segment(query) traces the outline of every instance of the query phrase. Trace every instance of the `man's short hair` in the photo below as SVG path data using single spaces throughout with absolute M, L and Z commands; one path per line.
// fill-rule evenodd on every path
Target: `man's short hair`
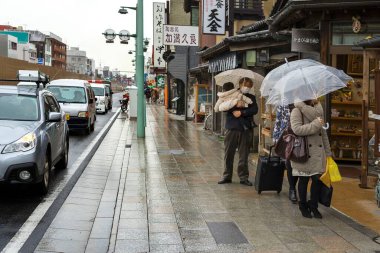
M 232 82 L 226 82 L 228 83 L 224 83 L 223 86 L 223 91 L 228 91 L 234 89 L 235 86 L 234 85 Z

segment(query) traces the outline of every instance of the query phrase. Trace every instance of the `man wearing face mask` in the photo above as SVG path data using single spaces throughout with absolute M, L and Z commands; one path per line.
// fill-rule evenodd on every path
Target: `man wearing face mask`
M 227 129 L 224 144 L 225 144 L 224 169 L 223 178 L 217 183 L 219 184 L 232 183 L 232 177 L 234 158 L 237 147 L 238 148 L 239 158 L 238 169 L 238 175 L 240 179 L 240 184 L 248 186 L 252 186 L 252 183 L 247 179 L 249 178 L 248 161 L 249 150 L 253 137 L 253 129 L 256 125 L 254 124 L 253 117 L 258 112 L 258 108 L 254 94 L 249 94 L 249 92 L 253 86 L 253 81 L 248 78 L 243 78 L 239 81 L 239 85 L 241 92 L 252 100 L 252 104 L 249 104 L 248 107 L 244 107 L 244 102 L 239 101 L 236 106 L 227 112 L 225 128 Z

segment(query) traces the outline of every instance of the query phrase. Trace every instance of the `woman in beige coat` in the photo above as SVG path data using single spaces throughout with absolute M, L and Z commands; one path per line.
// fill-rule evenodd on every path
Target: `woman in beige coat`
M 318 101 L 310 101 L 295 103 L 295 107 L 291 113 L 290 120 L 292 129 L 297 136 L 306 136 L 308 142 L 309 160 L 305 163 L 291 162 L 293 170 L 293 176 L 298 176 L 299 178 L 298 186 L 299 200 L 299 208 L 303 216 L 308 218 L 312 218 L 311 212 L 315 218 L 322 218 L 322 216 L 318 210 L 318 202 L 320 191 L 319 177 L 324 173 L 326 166 L 326 160 L 328 156 L 331 156 L 331 151 L 327 133 L 322 127 L 324 125 L 323 118 L 323 109 L 321 105 Z M 307 201 L 307 187 L 310 178 L 312 179 L 310 199 L 311 200 Z

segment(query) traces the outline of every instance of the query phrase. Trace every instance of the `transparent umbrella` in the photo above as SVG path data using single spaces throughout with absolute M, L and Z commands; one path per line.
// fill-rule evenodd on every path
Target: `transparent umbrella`
M 283 76 L 275 85 L 267 101 L 267 104 L 278 105 L 287 105 L 302 101 L 313 100 L 345 87 L 348 81 L 353 79 L 342 71 L 329 66 L 321 65 L 316 65 L 297 69 L 290 72 Z
M 278 105 L 287 105 L 292 104 L 298 101 L 305 101 L 315 99 L 345 87 L 348 81 L 353 79 L 342 71 L 332 67 L 323 65 L 316 65 L 297 69 L 287 73 L 274 86 L 267 100 L 267 104 Z
M 283 77 L 288 73 L 294 70 L 296 70 L 302 67 L 303 68 L 311 66 L 322 65 L 321 63 L 310 59 L 305 59 L 288 62 L 286 58 L 285 59 L 286 63 L 274 69 L 267 74 L 264 79 L 261 86 L 260 91 L 262 96 L 267 98 L 270 94 L 273 88 L 279 80 Z

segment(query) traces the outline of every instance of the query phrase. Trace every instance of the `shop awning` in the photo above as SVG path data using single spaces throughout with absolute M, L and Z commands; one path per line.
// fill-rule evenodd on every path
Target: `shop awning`
M 190 69 L 189 68 L 189 72 L 192 73 L 202 72 L 202 70 L 206 70 L 206 72 L 209 66 L 209 64 L 207 63 L 199 65 L 198 66 Z

